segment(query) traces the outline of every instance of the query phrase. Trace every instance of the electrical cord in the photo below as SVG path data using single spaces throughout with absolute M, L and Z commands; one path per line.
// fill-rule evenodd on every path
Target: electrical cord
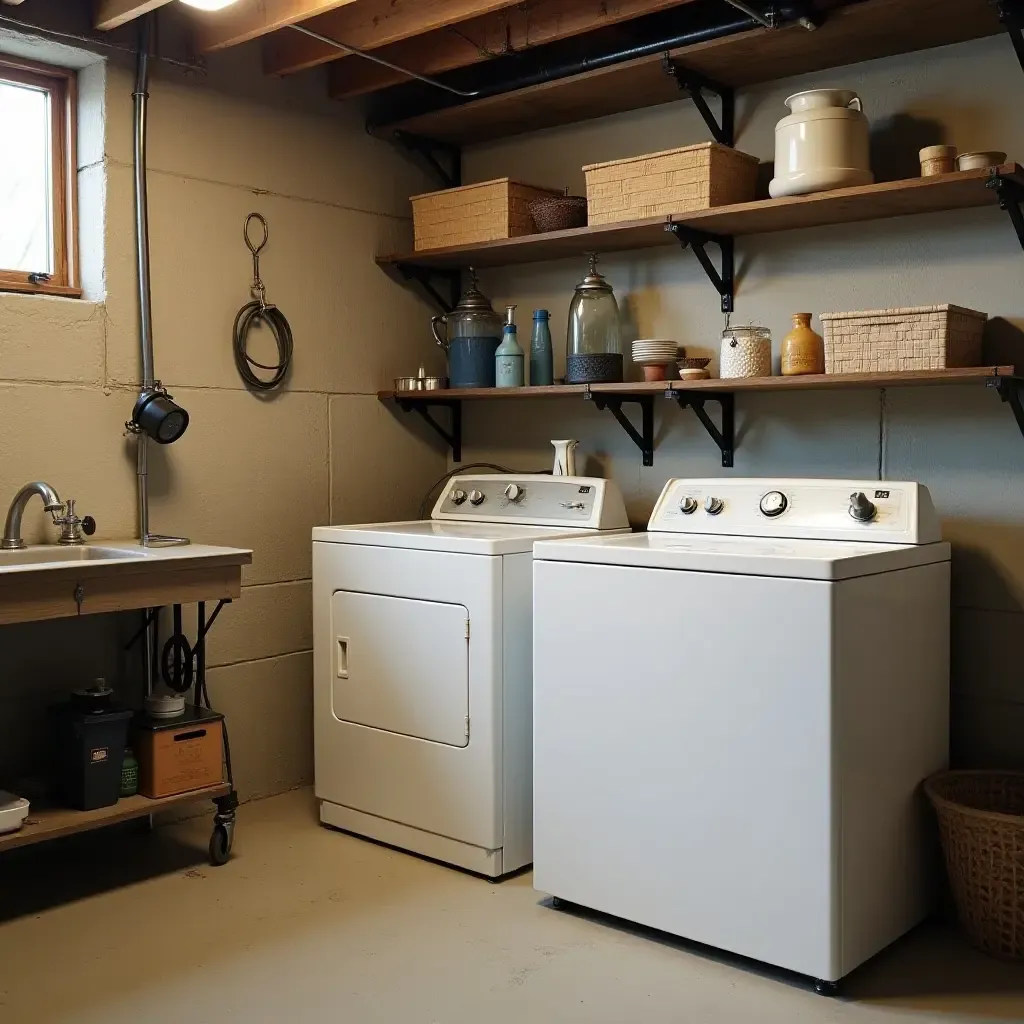
M 260 301 L 253 300 L 241 308 L 236 316 L 233 327 L 233 347 L 235 363 L 241 377 L 248 387 L 261 391 L 269 391 L 275 389 L 284 381 L 289 369 L 293 353 L 293 336 L 288 320 L 276 306 L 270 305 L 263 306 Z M 273 334 L 278 352 L 278 362 L 274 364 L 263 364 L 253 359 L 247 352 L 249 332 L 256 323 L 261 320 L 267 324 Z M 271 378 L 261 378 L 255 373 L 255 369 L 271 371 Z
M 457 468 L 447 473 L 434 482 L 427 491 L 420 505 L 417 518 L 424 519 L 428 510 L 436 499 L 436 492 L 449 480 L 454 476 L 458 475 L 469 469 L 485 468 L 494 470 L 503 473 L 510 473 L 514 471 L 497 464 L 486 462 L 476 462 L 461 465 Z

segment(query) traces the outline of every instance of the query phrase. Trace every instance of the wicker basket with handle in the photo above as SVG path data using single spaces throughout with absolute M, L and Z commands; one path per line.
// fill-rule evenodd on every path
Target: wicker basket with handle
M 470 244 L 536 233 L 530 206 L 535 200 L 560 195 L 559 191 L 527 185 L 504 178 L 413 196 L 414 248 L 420 250 Z
M 715 143 L 704 143 L 661 152 L 585 166 L 589 224 L 594 225 L 692 212 L 718 206 L 751 201 L 755 198 L 758 158 Z
M 918 307 L 906 307 L 858 312 L 823 313 L 820 317 L 824 330 L 826 374 L 906 371 L 907 370 L 932 370 L 980 365 L 982 352 L 982 340 L 987 314 L 955 305 L 944 304 Z
M 932 777 L 925 782 L 925 792 L 937 812 L 946 866 L 960 921 L 972 942 L 984 951 L 1007 959 L 1024 959 L 1024 773 L 993 771 L 947 771 Z

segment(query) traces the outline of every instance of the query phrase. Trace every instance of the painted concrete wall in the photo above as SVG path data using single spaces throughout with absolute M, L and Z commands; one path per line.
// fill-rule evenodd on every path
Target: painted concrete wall
M 954 548 L 954 755 L 965 764 L 1024 764 L 1024 690 L 1017 657 L 1024 619 L 1024 439 L 995 393 L 976 387 L 739 397 L 736 469 L 723 472 L 717 451 L 691 413 L 672 407 L 658 411 L 656 465 L 644 470 L 635 447 L 611 417 L 575 399 L 465 405 L 465 454 L 522 469 L 548 466 L 551 437 L 578 437 L 590 470 L 614 476 L 624 489 L 632 519 L 644 523 L 665 480 L 673 476 L 754 475 L 835 476 L 921 480 L 931 488 Z M 1024 259 L 1005 214 L 994 208 L 776 234 L 737 240 L 739 279 L 735 322 L 756 322 L 772 328 L 777 352 L 793 310 L 831 311 L 954 302 L 1006 319 L 1004 334 L 1024 325 Z M 873 125 L 875 167 L 882 179 L 915 174 L 918 147 L 945 140 L 966 150 L 999 148 L 1024 161 L 1024 127 L 1015 98 L 1024 86 L 1009 41 L 1000 37 L 783 81 L 742 93 L 738 106 L 739 147 L 766 161 L 773 160 L 773 129 L 791 92 L 818 86 L 846 85 L 859 91 Z M 583 189 L 582 165 L 702 141 L 709 135 L 691 104 L 678 103 L 477 147 L 466 155 L 467 182 L 507 175 L 538 184 Z M 691 254 L 664 249 L 611 256 L 601 262 L 625 314 L 627 337 L 677 337 L 691 355 L 716 356 L 722 321 L 716 296 Z M 568 303 L 585 267 L 579 260 L 483 272 L 480 285 L 497 307 L 517 301 L 524 326 L 533 307 L 550 308 L 560 374 Z
M 206 75 L 186 74 L 157 61 L 151 88 L 150 172 L 153 296 L 157 374 L 193 417 L 187 435 L 170 449 L 151 449 L 152 529 L 255 550 L 241 599 L 226 609 L 210 637 L 211 699 L 228 714 L 237 781 L 243 797 L 264 795 L 312 780 L 310 529 L 316 524 L 414 517 L 424 490 L 444 471 L 444 456 L 424 430 L 396 418 L 373 394 L 394 376 L 414 371 L 427 348 L 430 306 L 376 269 L 374 254 L 409 243 L 408 196 L 428 185 L 421 172 L 386 145 L 365 135 L 358 112 L 327 103 L 320 78 L 282 83 L 262 78 L 258 48 L 247 47 L 212 62 Z M 44 478 L 98 520 L 97 540 L 132 537 L 136 529 L 134 443 L 122 437 L 139 377 L 131 172 L 132 66 L 117 54 L 87 69 L 79 175 L 89 298 L 77 301 L 0 293 L 0 503 L 28 479 Z M 0 769 L 8 777 L 38 759 L 46 702 L 100 673 L 134 683 L 117 647 L 131 625 L 112 619 L 0 629 L 0 731 L 18 739 L 4 746 Z M 246 392 L 234 368 L 230 340 L 234 313 L 248 300 L 252 265 L 242 239 L 243 218 L 253 209 L 265 214 L 271 238 L 260 265 L 269 296 L 290 319 L 296 340 L 293 370 L 284 391 L 266 399 Z M 54 540 L 39 505 L 26 514 L 26 537 Z M 264 362 L 274 347 L 256 343 L 252 355 Z M 78 25 L 89 5 L 57 22 Z M 161 45 L 169 48 L 174 24 L 168 22 Z

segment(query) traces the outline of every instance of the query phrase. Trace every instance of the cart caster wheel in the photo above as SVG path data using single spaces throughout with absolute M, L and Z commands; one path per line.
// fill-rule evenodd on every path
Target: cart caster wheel
M 827 997 L 837 997 L 839 990 L 839 983 L 835 981 L 828 981 L 820 979 L 816 979 L 814 983 L 815 992 L 820 995 Z
M 553 909 L 560 910 L 568 909 L 566 908 L 570 905 L 563 899 L 556 896 L 551 896 L 551 905 Z
M 222 866 L 229 860 L 232 844 L 232 839 L 226 827 L 219 824 L 214 827 L 209 844 L 209 858 L 212 866 Z

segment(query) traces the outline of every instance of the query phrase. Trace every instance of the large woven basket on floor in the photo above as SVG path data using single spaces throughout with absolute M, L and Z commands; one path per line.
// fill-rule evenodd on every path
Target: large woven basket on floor
M 1024 773 L 992 771 L 954 771 L 937 774 L 925 782 L 925 790 L 938 815 L 944 857 L 960 920 L 972 942 L 984 951 L 1007 959 L 1024 959 Z

